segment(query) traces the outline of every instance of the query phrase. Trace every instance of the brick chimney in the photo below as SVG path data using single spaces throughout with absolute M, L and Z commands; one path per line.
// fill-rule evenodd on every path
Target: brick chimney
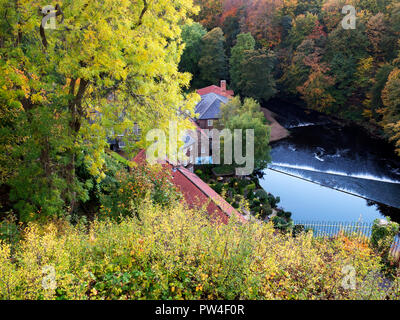
M 226 93 L 224 92 L 226 92 L 226 80 L 221 80 L 220 82 L 220 86 L 222 90 L 222 92 Z

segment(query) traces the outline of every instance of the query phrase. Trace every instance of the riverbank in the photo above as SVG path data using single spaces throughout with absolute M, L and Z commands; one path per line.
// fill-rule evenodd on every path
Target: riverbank
M 290 135 L 289 131 L 279 124 L 275 118 L 275 114 L 271 111 L 266 108 L 262 107 L 261 109 L 271 128 L 270 138 L 270 142 L 278 141 L 287 137 Z

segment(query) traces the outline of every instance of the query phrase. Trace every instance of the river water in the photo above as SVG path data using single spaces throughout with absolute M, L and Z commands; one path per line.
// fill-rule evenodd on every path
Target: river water
M 261 186 L 267 191 L 281 198 L 280 206 L 286 210 L 292 212 L 292 218 L 296 221 L 356 221 L 371 222 L 375 219 L 389 216 L 392 220 L 400 222 L 400 158 L 394 153 L 393 146 L 384 141 L 373 138 L 360 128 L 352 126 L 343 126 L 333 122 L 325 116 L 314 112 L 307 112 L 295 105 L 273 100 L 267 107 L 278 115 L 277 120 L 291 132 L 291 136 L 283 140 L 273 143 L 271 153 L 272 161 L 260 182 Z

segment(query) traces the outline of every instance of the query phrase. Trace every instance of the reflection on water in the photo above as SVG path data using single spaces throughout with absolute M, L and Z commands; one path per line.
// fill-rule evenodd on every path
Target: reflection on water
M 310 182 L 282 173 L 268 169 L 265 172 L 263 179 L 260 179 L 260 183 L 263 188 L 274 195 L 280 197 L 281 201 L 279 205 L 288 211 L 292 212 L 292 218 L 296 220 L 307 221 L 336 221 L 351 222 L 355 221 L 370 222 L 377 218 L 383 218 L 376 206 L 369 206 L 365 199 L 342 192 Z
M 394 220 L 400 221 L 400 201 L 400 160 L 395 154 L 392 146 L 380 140 L 372 138 L 359 128 L 345 127 L 332 123 L 323 116 L 315 113 L 307 114 L 296 106 L 276 103 L 268 107 L 280 116 L 278 120 L 291 131 L 291 137 L 273 144 L 271 153 L 272 163 L 260 183 L 268 192 L 281 197 L 281 205 L 287 210 L 292 212 L 295 220 L 356 221 L 360 219 L 365 222 L 369 222 L 384 215 L 389 216 Z

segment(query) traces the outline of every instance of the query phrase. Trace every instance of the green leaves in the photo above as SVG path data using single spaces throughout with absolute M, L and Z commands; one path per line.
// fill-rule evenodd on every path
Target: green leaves
M 202 37 L 202 41 L 203 45 L 202 49 L 201 58 L 199 61 L 200 75 L 201 79 L 204 83 L 204 85 L 211 85 L 219 83 L 220 80 L 226 79 L 228 71 L 227 60 L 225 53 L 225 39 L 222 31 L 220 27 L 215 28 Z
M 266 120 L 258 102 L 251 98 L 245 98 L 243 104 L 242 103 L 239 96 L 236 96 L 225 104 L 221 105 L 220 118 L 221 125 L 229 130 L 242 129 L 242 150 L 245 150 L 246 142 L 246 129 L 254 129 L 254 162 L 256 170 L 261 170 L 267 166 L 267 164 L 270 160 L 270 149 L 269 145 L 270 133 L 270 128 L 266 124 Z
M 235 91 L 239 89 L 239 84 L 241 80 L 241 65 L 245 57 L 245 50 L 254 50 L 255 46 L 255 41 L 250 33 L 244 33 L 238 35 L 236 39 L 236 43 L 234 47 L 233 46 L 231 50 L 230 65 L 230 74 L 232 85 Z
M 157 127 L 164 128 L 173 119 L 182 127 L 189 126 L 176 111 L 192 113 L 197 95 L 183 95 L 182 90 L 189 85 L 190 75 L 178 72 L 178 64 L 183 50 L 180 25 L 185 24 L 194 10 L 191 0 L 136 1 L 91 0 L 63 1 L 60 5 L 65 19 L 56 18 L 56 29 L 45 29 L 44 34 L 39 32 L 42 15 L 38 13 L 38 6 L 42 4 L 34 0 L 19 1 L 17 6 L 1 0 L 0 13 L 7 20 L 1 23 L 0 65 L 2 76 L 0 82 L 0 100 L 7 108 L 0 113 L 1 120 L 8 124 L 1 129 L 0 181 L 11 186 L 11 196 L 23 219 L 50 215 L 67 207 L 72 212 L 79 202 L 88 200 L 87 191 L 90 186 L 81 181 L 76 172 L 78 159 L 83 159 L 91 175 L 100 180 L 104 178 L 104 152 L 108 145 L 107 138 L 119 134 L 124 135 L 127 153 L 137 148 L 146 146 L 144 139 L 148 130 Z M 137 142 L 131 135 L 135 122 L 142 130 L 141 141 Z

